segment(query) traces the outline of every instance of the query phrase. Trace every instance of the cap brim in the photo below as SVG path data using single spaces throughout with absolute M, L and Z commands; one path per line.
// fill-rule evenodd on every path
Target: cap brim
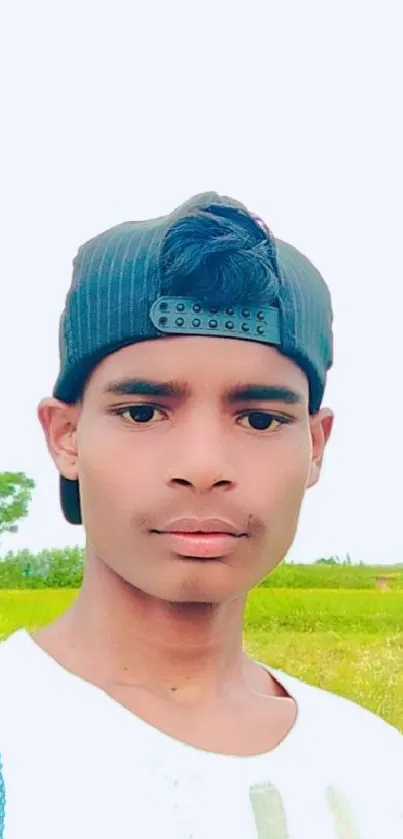
M 61 475 L 60 480 L 60 499 L 62 510 L 67 521 L 72 524 L 81 525 L 82 523 L 80 497 L 78 481 L 67 479 Z

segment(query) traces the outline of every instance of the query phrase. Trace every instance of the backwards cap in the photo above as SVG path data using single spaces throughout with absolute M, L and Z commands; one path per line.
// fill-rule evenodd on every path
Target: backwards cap
M 333 364 L 332 306 L 329 290 L 320 274 L 310 261 L 292 246 L 274 237 L 266 225 L 239 202 L 212 192 L 195 196 L 168 215 L 151 220 L 126 222 L 107 230 L 81 246 L 74 261 L 73 277 L 60 322 L 59 337 L 60 371 L 52 394 L 57 398 L 70 404 L 77 400 L 96 365 L 108 355 L 129 344 L 171 335 L 209 335 L 255 341 L 272 345 L 302 368 L 308 378 L 311 413 L 317 411 L 322 401 L 327 372 Z M 258 299 L 248 296 L 248 277 L 232 289 L 230 276 L 227 286 L 228 299 L 222 304 L 223 288 L 208 287 L 209 262 L 224 251 L 235 258 L 242 248 L 257 259 L 261 275 Z M 82 524 L 78 482 L 61 477 L 60 492 L 63 512 L 69 523 Z M 194 283 L 185 255 L 205 247 L 205 253 L 199 253 L 200 264 L 204 264 L 207 281 Z M 178 234 L 183 251 L 172 265 L 172 244 Z M 228 235 L 228 218 L 235 227 L 236 236 Z M 190 217 L 197 220 L 197 227 L 186 224 Z M 216 305 L 216 296 L 221 299 L 221 305 Z

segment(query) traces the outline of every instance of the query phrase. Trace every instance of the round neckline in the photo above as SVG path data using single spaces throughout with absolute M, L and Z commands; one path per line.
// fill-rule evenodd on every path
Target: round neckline
M 142 734 L 153 740 L 158 739 L 158 749 L 164 744 L 170 751 L 194 756 L 199 760 L 236 764 L 245 767 L 258 764 L 268 760 L 274 761 L 285 758 L 289 750 L 293 750 L 303 730 L 305 717 L 304 706 L 300 695 L 296 696 L 295 688 L 299 686 L 299 680 L 258 660 L 253 660 L 273 678 L 295 703 L 296 715 L 292 727 L 277 745 L 267 751 L 248 755 L 243 755 L 207 750 L 175 737 L 132 711 L 99 686 L 66 668 L 38 644 L 27 629 L 22 628 L 12 633 L 13 640 L 26 642 L 42 666 L 50 667 L 56 676 L 63 680 L 67 679 L 86 691 L 87 696 L 94 696 L 104 707 L 106 712 L 113 711 L 140 728 Z

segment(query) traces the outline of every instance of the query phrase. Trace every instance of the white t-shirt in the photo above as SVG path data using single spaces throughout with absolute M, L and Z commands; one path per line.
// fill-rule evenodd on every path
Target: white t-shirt
M 207 752 L 182 743 L 135 716 L 99 688 L 67 671 L 39 647 L 26 630 L 18 630 L 0 645 L 0 748 L 4 789 L 4 832 L 0 839 L 210 839 L 403 839 L 403 736 L 382 719 L 354 703 L 270 668 L 271 673 L 295 700 L 299 710 L 295 726 L 279 746 L 265 754 L 252 757 L 227 756 Z

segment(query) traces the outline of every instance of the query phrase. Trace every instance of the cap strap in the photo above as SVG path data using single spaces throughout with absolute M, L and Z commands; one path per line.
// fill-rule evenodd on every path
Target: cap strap
M 207 307 L 195 298 L 164 296 L 158 298 L 152 305 L 150 309 L 150 318 L 155 327 L 162 333 L 166 334 L 203 335 L 215 335 L 227 337 L 247 339 L 270 344 L 281 345 L 281 333 L 280 310 L 274 307 L 234 306 L 228 306 L 224 308 Z

